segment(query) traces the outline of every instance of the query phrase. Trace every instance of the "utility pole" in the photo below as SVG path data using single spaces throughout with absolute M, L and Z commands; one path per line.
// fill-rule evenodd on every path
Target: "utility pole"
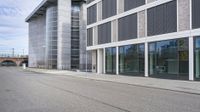
M 13 53 L 15 53 L 14 50 L 16 49 L 12 48 L 12 52 L 13 58 L 15 54 Z
M 23 57 L 24 55 L 24 49 L 22 49 L 23 51 Z

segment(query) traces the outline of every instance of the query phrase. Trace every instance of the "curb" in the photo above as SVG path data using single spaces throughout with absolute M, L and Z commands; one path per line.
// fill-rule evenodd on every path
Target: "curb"
M 140 87 L 151 88 L 155 89 L 166 90 L 174 92 L 183 93 L 196 95 L 200 95 L 200 92 L 193 92 L 181 90 L 175 89 L 171 89 L 163 87 L 147 86 L 149 85 L 136 84 L 123 82 L 111 80 L 108 79 L 107 81 L 107 79 L 93 78 L 85 76 L 81 76 L 77 74 L 78 75 L 67 75 L 66 73 L 61 75 L 65 76 L 69 76 L 71 77 L 82 78 L 92 80 L 107 82 L 109 82 L 123 84 L 134 86 Z M 40 71 L 33 70 L 29 69 L 27 69 L 23 71 L 28 71 L 38 73 L 47 74 L 51 74 L 56 75 L 56 73 L 51 73 Z M 77 72 L 69 71 L 70 74 L 70 72 L 77 73 L 83 73 L 81 72 Z

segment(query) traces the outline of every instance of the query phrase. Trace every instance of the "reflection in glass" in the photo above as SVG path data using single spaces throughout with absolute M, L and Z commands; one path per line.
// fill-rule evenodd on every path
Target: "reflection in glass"
M 119 47 L 119 72 L 120 74 L 131 75 L 143 75 L 144 73 L 144 45 L 142 44 L 138 45 L 130 45 Z
M 195 40 L 195 60 L 194 58 L 195 62 L 195 78 L 196 80 L 200 80 L 200 37 L 197 37 Z
M 106 73 L 111 74 L 115 74 L 116 72 L 116 48 L 106 48 L 105 50 L 106 54 L 105 52 L 106 66 Z
M 149 75 L 155 77 L 176 78 L 174 79 L 179 78 L 188 79 L 189 69 L 189 60 L 188 43 L 188 39 L 179 39 L 177 40 L 170 40 L 157 42 L 151 43 L 149 45 Z

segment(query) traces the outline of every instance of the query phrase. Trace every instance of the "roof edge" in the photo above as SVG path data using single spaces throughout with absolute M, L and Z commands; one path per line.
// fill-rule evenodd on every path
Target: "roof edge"
M 57 0 L 43 0 L 30 14 L 26 17 L 25 22 L 29 22 L 31 19 L 32 18 L 38 13 L 43 9 L 41 8 L 45 8 L 52 4 L 56 3 Z M 73 0 L 71 1 L 76 1 L 79 2 L 77 1 L 82 2 L 80 1 L 86 2 L 86 0 Z M 45 5 L 46 5 L 46 6 L 45 7 Z M 40 14 L 39 13 L 39 15 L 40 15 Z
M 25 22 L 27 22 L 33 17 L 36 12 L 37 14 L 37 11 L 49 0 L 43 0 L 33 11 L 29 14 L 25 20 Z

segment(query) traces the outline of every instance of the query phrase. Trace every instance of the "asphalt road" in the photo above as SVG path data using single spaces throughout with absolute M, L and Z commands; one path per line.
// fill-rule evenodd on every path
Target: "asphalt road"
M 25 72 L 18 68 L 10 68 L 0 67 L 0 112 L 200 112 L 200 95 L 191 94 L 178 92 L 159 89 L 149 88 L 130 85 L 108 82 L 98 81 L 86 79 L 67 76 L 57 75 L 42 74 L 27 72 Z

